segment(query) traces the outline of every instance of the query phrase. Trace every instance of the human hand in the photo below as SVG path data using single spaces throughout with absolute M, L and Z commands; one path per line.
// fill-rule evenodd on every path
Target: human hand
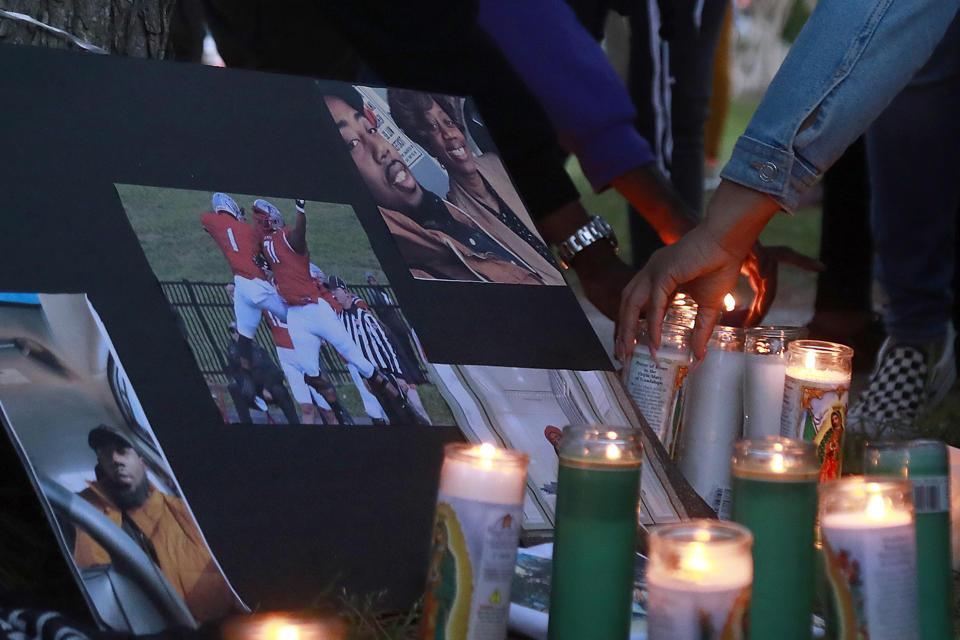
M 780 263 L 791 264 L 807 271 L 822 271 L 825 267 L 820 261 L 809 257 L 785 246 L 762 246 L 758 241 L 744 262 L 741 272 L 749 281 L 755 295 L 743 326 L 750 326 L 758 324 L 770 309 L 776 294 L 778 282 L 778 267 Z
M 610 245 L 605 242 L 599 242 L 588 247 L 576 256 L 571 266 L 580 280 L 585 296 L 599 311 L 612 320 L 616 320 L 620 304 L 622 292 L 637 272 L 619 258 Z
M 625 367 L 632 354 L 641 313 L 645 310 L 652 349 L 659 348 L 663 318 L 670 300 L 680 287 L 698 302 L 698 314 L 691 338 L 691 346 L 696 359 L 704 358 L 707 343 L 722 306 L 723 298 L 734 286 L 744 258 L 729 252 L 706 225 L 700 225 L 676 242 L 655 252 L 645 266 L 624 289 L 621 301 L 615 345 L 615 356 Z

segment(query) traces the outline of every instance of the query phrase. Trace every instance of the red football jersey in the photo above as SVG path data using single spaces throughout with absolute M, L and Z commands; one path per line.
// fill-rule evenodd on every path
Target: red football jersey
M 287 325 L 275 315 L 266 309 L 262 309 L 262 314 L 270 327 L 273 339 L 277 347 L 290 349 L 294 348 Z
M 206 213 L 201 216 L 201 223 L 203 227 L 214 239 L 229 262 L 232 273 L 250 279 L 265 279 L 265 274 L 254 262 L 254 257 L 259 251 L 259 235 L 251 225 L 235 219 L 231 214 Z
M 295 252 L 288 242 L 287 235 L 289 227 L 284 228 L 264 237 L 262 246 L 264 255 L 269 263 L 277 289 L 287 304 L 296 306 L 317 302 L 322 299 L 330 304 L 339 313 L 342 308 L 326 287 L 318 283 L 311 275 L 309 251 L 302 255 Z

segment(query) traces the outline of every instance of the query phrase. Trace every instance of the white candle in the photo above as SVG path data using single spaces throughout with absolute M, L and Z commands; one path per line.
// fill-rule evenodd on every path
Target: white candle
M 799 340 L 789 343 L 784 388 L 780 436 L 814 441 L 821 456 L 821 480 L 839 479 L 841 471 L 843 439 L 845 430 L 853 351 L 850 347 L 834 343 L 810 340 Z
M 913 640 L 918 639 L 916 556 L 912 487 L 908 480 L 889 480 L 875 481 L 858 477 L 828 483 L 822 487 L 820 511 L 821 526 L 827 578 L 832 594 L 830 601 L 835 609 L 830 619 L 836 621 L 838 628 L 827 630 L 843 638 L 859 629 L 873 640 Z
M 735 631 L 745 634 L 744 624 L 748 608 L 753 572 L 751 552 L 752 536 L 746 528 L 736 524 L 709 520 L 693 520 L 659 527 L 651 533 L 647 577 L 648 590 L 647 625 L 649 640 L 700 640 L 705 638 L 740 637 Z
M 746 329 L 745 353 L 746 357 L 744 388 L 744 437 L 754 439 L 766 436 L 779 436 L 786 366 L 787 347 L 790 341 L 802 338 L 806 335 L 806 329 L 801 327 L 754 327 Z
M 697 493 L 725 520 L 729 517 L 731 490 L 730 462 L 734 443 L 739 436 L 742 424 L 742 384 L 744 368 L 743 339 L 742 330 L 729 327 L 717 327 L 712 335 L 705 358 L 688 377 L 683 419 L 681 443 L 678 457 L 681 470 Z
M 675 458 L 684 400 L 685 381 L 691 362 L 691 355 L 688 343 L 691 329 L 686 326 L 664 323 L 662 327 L 661 344 L 654 357 L 650 353 L 646 321 L 642 320 L 639 327 L 637 342 L 629 367 L 624 369 L 624 382 L 627 390 L 642 414 L 671 456 Z
M 342 618 L 334 614 L 309 616 L 282 612 L 269 612 L 232 618 L 223 623 L 220 633 L 224 640 L 346 640 L 348 633 L 348 626 Z
M 520 452 L 502 449 L 486 443 L 481 445 L 452 444 L 446 447 L 441 475 L 421 633 L 422 638 L 434 638 L 438 626 L 443 628 L 443 637 L 455 640 L 504 637 L 510 600 L 509 592 L 515 564 L 522 517 L 522 508 L 529 456 Z

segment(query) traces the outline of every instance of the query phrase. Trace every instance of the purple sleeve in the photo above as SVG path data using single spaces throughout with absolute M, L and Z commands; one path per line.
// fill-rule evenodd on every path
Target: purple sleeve
M 519 75 L 542 105 L 559 134 L 561 144 L 577 156 L 586 177 L 597 191 L 605 189 L 615 177 L 654 160 L 650 145 L 634 128 L 636 113 L 625 88 L 598 44 L 580 24 L 571 9 L 561 0 L 479 0 L 479 24 L 496 42 Z

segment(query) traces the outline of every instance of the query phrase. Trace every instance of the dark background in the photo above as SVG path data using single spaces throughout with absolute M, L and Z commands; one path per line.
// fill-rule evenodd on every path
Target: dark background
M 0 46 L 0 291 L 86 292 L 100 315 L 156 433 L 217 558 L 240 595 L 255 609 L 304 606 L 334 584 L 354 593 L 387 590 L 384 607 L 407 607 L 422 593 L 442 444 L 462 438 L 456 428 L 347 428 L 288 426 L 252 427 L 224 425 L 126 217 L 113 183 L 275 195 L 353 204 L 405 312 L 432 362 L 576 369 L 610 369 L 609 362 L 571 292 L 565 288 L 419 281 L 411 278 L 322 105 L 323 81 L 15 46 Z M 5 464 L 4 481 L 26 482 L 22 472 Z

